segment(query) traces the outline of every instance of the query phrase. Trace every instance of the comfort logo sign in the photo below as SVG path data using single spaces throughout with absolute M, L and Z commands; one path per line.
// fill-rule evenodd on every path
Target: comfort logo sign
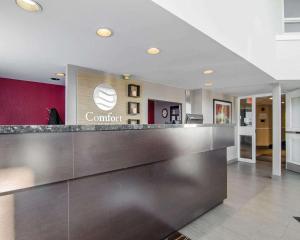
M 106 84 L 100 84 L 95 88 L 93 96 L 94 101 L 98 108 L 102 109 L 100 110 L 108 111 L 114 108 L 117 102 L 117 94 L 115 90 L 110 85 Z
M 116 106 L 117 102 L 117 94 L 114 88 L 113 88 L 108 84 L 99 84 L 94 90 L 93 97 L 94 102 L 98 108 L 104 111 L 109 111 L 113 109 Z M 110 111 L 107 115 L 95 115 L 94 112 L 87 112 L 85 116 L 85 117 L 88 122 L 113 123 L 118 123 L 122 122 L 122 116 L 117 115 L 113 115 Z

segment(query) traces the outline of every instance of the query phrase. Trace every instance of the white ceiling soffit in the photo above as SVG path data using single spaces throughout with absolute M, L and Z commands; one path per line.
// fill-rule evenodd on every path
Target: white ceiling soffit
M 210 80 L 215 88 L 230 92 L 237 87 L 239 96 L 245 90 L 244 86 L 266 84 L 270 84 L 274 79 L 256 67 L 227 49 L 201 32 L 149 0 L 75 0 L 40 0 L 39 2 L 43 7 L 43 12 L 35 14 L 26 12 L 17 7 L 14 0 L 2 0 L 0 4 L 1 13 L 0 18 L 1 39 L 0 44 L 0 76 L 19 79 L 60 84 L 64 84 L 64 80 L 56 83 L 48 80 L 54 73 L 64 71 L 67 64 L 78 65 L 117 74 L 129 73 L 142 80 L 188 89 L 194 89 L 203 87 L 205 81 Z M 110 27 L 113 31 L 113 36 L 108 39 L 101 39 L 95 34 L 98 27 Z M 153 46 L 161 49 L 161 54 L 154 56 L 146 55 L 146 49 Z M 206 76 L 201 72 L 206 69 L 213 69 L 214 73 Z
M 260 84 L 251 84 L 242 86 L 230 87 L 220 88 L 216 88 L 213 90 L 220 93 L 224 93 L 231 96 L 247 96 L 261 94 L 272 94 L 273 85 L 274 83 L 262 83 Z M 296 90 L 296 89 L 300 89 L 300 81 L 298 80 L 284 80 L 280 81 L 275 82 L 280 84 L 282 89 L 282 93 L 285 93 Z

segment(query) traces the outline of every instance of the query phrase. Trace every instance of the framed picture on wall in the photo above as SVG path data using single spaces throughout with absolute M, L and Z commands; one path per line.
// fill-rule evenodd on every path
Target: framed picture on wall
M 131 97 L 136 97 L 136 98 L 140 97 L 140 86 L 138 85 L 133 84 L 129 84 L 128 87 L 128 96 Z
M 140 124 L 140 120 L 138 119 L 128 119 L 128 124 L 134 125 L 139 124 Z
M 231 124 L 232 122 L 232 103 L 233 102 L 221 100 L 215 99 L 213 101 L 213 112 L 214 124 Z
M 136 102 L 128 102 L 128 114 L 131 115 L 136 115 L 140 113 L 140 103 Z

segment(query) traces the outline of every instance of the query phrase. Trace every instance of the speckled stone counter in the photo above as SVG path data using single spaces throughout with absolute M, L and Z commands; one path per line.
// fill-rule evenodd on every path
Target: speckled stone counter
M 224 125 L 204 124 L 202 125 L 192 124 L 141 124 L 139 125 L 4 125 L 0 126 L 0 134 L 11 134 L 34 133 L 47 133 L 70 132 L 83 132 L 106 131 L 111 131 L 134 130 L 140 130 L 155 129 L 178 128 L 204 127 L 209 127 L 213 126 L 218 127 L 231 127 L 235 125 Z

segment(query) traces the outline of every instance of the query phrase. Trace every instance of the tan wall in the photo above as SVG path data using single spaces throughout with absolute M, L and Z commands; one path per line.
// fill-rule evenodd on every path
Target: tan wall
M 110 113 L 116 116 L 121 116 L 122 120 L 121 122 L 117 122 L 116 124 L 127 124 L 129 119 L 139 119 L 142 123 L 145 121 L 144 116 L 144 112 L 146 109 L 140 105 L 140 114 L 136 115 L 129 115 L 128 113 L 127 106 L 128 102 L 138 102 L 141 104 L 143 96 L 143 86 L 142 82 L 131 80 L 122 80 L 119 76 L 98 71 L 88 70 L 79 70 L 77 73 L 77 120 L 78 124 L 104 124 L 103 122 L 87 121 L 86 118 L 86 112 L 92 112 L 96 115 L 106 115 Z M 117 103 L 115 107 L 110 111 L 104 111 L 98 108 L 94 102 L 93 97 L 93 93 L 95 88 L 102 83 L 106 83 L 112 86 L 116 90 L 117 94 Z M 134 98 L 128 97 L 128 85 L 129 83 L 137 84 L 141 86 L 141 98 Z
M 273 119 L 272 112 L 272 105 L 266 105 L 257 105 L 256 110 L 256 142 L 257 146 L 262 146 L 266 147 L 271 145 L 272 143 L 272 123 Z M 285 104 L 282 104 L 282 141 L 285 141 Z M 261 122 L 262 117 L 265 117 L 265 122 Z M 266 111 L 262 111 L 262 108 L 266 109 L 264 110 Z
M 259 146 L 264 146 L 266 147 L 272 144 L 272 105 L 257 105 L 256 110 L 256 145 Z M 264 120 L 264 122 L 261 121 Z

